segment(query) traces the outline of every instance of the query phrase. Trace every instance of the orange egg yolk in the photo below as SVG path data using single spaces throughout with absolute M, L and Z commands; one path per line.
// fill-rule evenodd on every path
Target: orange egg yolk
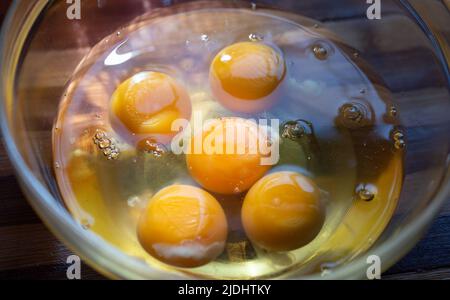
M 186 119 L 190 119 L 191 111 L 191 104 L 189 96 L 182 86 L 174 79 L 167 74 L 156 72 L 143 72 L 137 74 L 120 84 L 113 95 L 112 100 L 112 112 L 127 129 L 133 134 L 143 134 L 157 137 L 159 135 L 172 137 L 177 133 L 172 131 L 172 124 L 174 120 L 182 118 Z
M 255 122 L 239 118 L 223 118 L 214 120 L 211 122 L 209 127 L 198 135 L 194 134 L 191 141 L 192 151 L 186 157 L 187 166 L 194 179 L 207 190 L 221 194 L 238 194 L 246 191 L 271 168 L 261 163 L 263 157 L 268 153 L 266 135 Z M 195 142 L 199 137 L 203 142 L 203 147 L 200 153 L 195 152 Z M 259 145 L 263 145 L 262 149 Z
M 271 251 L 288 251 L 296 249 L 306 245 L 314 239 L 322 228 L 325 218 L 324 209 L 322 205 L 319 189 L 313 181 L 306 177 L 298 173 L 292 172 L 279 172 L 265 176 L 254 185 L 249 191 L 245 198 L 242 209 L 242 220 L 244 228 L 250 240 L 257 245 Z
M 207 192 L 193 186 L 179 185 L 174 185 L 163 189 L 153 196 L 140 219 L 138 226 L 138 238 L 144 249 L 154 257 L 167 264 L 182 267 L 197 267 L 208 263 L 213 260 L 223 252 L 227 235 L 227 221 L 223 209 L 215 198 Z
M 232 45 L 222 50 L 214 59 L 210 68 L 210 84 L 214 95 L 223 105 L 233 110 L 247 112 L 253 112 L 262 110 L 274 102 L 272 95 L 284 78 L 286 70 L 284 61 L 280 53 L 270 46 L 261 43 L 253 42 L 240 42 Z

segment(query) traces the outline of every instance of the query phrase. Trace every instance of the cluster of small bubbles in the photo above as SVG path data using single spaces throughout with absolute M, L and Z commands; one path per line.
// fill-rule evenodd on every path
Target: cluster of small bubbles
M 328 50 L 323 46 L 319 44 L 318 45 L 314 45 L 312 48 L 312 50 L 316 58 L 320 60 L 326 60 L 328 57 Z
M 370 110 L 363 103 L 355 102 L 350 102 L 352 103 L 347 103 L 340 107 L 338 120 L 344 127 L 352 129 L 369 125 L 371 125 L 372 121 L 372 116 Z
M 94 137 L 95 139 L 99 139 L 98 140 L 106 137 L 106 133 L 100 130 L 97 130 Z
M 109 138 L 105 132 L 100 130 L 97 130 L 93 138 L 94 142 L 103 153 L 105 157 L 109 160 L 115 160 L 119 158 L 120 154 L 120 152 L 115 142 L 112 138 Z
M 102 139 L 100 140 L 99 140 L 97 144 L 101 150 L 103 150 L 110 149 L 111 145 L 111 140 L 107 139 Z
M 167 153 L 167 149 L 164 145 L 157 142 L 154 139 L 150 138 L 149 139 L 145 139 L 139 142 L 138 145 L 138 149 L 149 154 L 157 158 L 163 157 L 162 156 Z
M 249 40 L 253 42 L 258 42 L 264 40 L 264 36 L 260 34 L 256 33 L 251 33 L 249 36 Z
M 377 189 L 374 185 L 368 184 L 359 184 L 356 189 L 356 194 L 358 198 L 359 199 L 365 201 L 370 201 L 374 199 L 377 193 Z
M 398 150 L 404 149 L 406 145 L 404 133 L 398 129 L 396 129 L 392 131 L 391 136 L 394 142 L 394 147 Z
M 202 34 L 200 38 L 203 42 L 208 42 L 209 40 L 209 36 L 206 34 Z

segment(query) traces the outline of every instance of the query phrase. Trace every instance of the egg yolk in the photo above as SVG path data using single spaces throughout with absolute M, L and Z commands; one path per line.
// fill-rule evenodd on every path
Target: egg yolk
M 112 112 L 129 131 L 133 134 L 142 134 L 154 136 L 160 142 L 168 142 L 164 137 L 174 137 L 177 132 L 173 132 L 171 127 L 174 120 L 182 118 L 186 119 L 190 119 L 191 111 L 191 104 L 189 96 L 182 86 L 174 79 L 167 74 L 156 72 L 141 72 L 124 81 L 116 90 L 112 97 Z
M 242 209 L 242 220 L 244 228 L 250 240 L 257 245 L 271 251 L 288 251 L 296 249 L 306 245 L 314 239 L 322 228 L 325 218 L 324 209 L 322 205 L 319 189 L 313 181 L 298 173 L 292 172 L 278 172 L 266 176 L 257 182 L 249 191 L 245 198 Z
M 233 110 L 245 112 L 253 112 L 263 110 L 273 103 L 273 97 L 268 97 L 273 94 L 285 76 L 286 69 L 284 60 L 279 52 L 267 45 L 255 42 L 240 42 L 232 45 L 222 50 L 214 59 L 210 68 L 210 83 L 214 96 L 226 107 Z
M 140 219 L 138 225 L 138 238 L 144 249 L 154 257 L 167 264 L 182 267 L 195 267 L 203 265 L 213 260 L 223 252 L 227 235 L 227 221 L 223 209 L 215 198 L 207 192 L 193 186 L 179 185 L 175 185 L 164 188 L 153 196 Z
M 262 159 L 268 152 L 266 136 L 263 131 L 255 122 L 239 118 L 223 118 L 213 120 L 206 129 L 202 132 L 193 136 L 191 142 L 192 150 L 186 157 L 187 166 L 194 179 L 207 190 L 221 194 L 238 194 L 246 191 L 271 168 L 262 164 Z M 200 152 L 195 151 L 195 144 L 198 139 L 203 140 L 203 147 Z

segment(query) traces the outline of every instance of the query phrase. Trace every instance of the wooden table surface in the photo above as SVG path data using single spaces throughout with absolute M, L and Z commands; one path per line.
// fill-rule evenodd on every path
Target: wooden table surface
M 28 204 L 17 183 L 13 169 L 5 152 L 3 141 L 0 135 L 0 279 L 66 279 L 66 272 L 67 268 L 66 259 L 72 253 L 47 230 Z M 441 213 L 434 222 L 426 236 L 421 241 L 409 254 L 384 274 L 383 278 L 388 279 L 450 279 L 450 201 L 448 201 Z M 102 279 L 103 277 L 87 266 L 82 266 L 82 279 Z M 7 7 L 8 1 L 2 0 L 0 4 L 0 22 Z

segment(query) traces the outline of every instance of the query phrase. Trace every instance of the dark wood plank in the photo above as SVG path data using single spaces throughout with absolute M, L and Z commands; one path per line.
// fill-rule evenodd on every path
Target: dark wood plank
M 427 234 L 416 246 L 411 252 L 402 259 L 385 274 L 389 275 L 403 273 L 419 272 L 432 270 L 436 268 L 450 268 L 450 217 L 450 205 L 446 205 L 446 207 L 432 225 Z
M 6 226 L 0 227 L 0 244 L 2 245 L 0 251 L 0 270 L 6 270 L 17 269 L 36 266 L 56 264 L 65 262 L 66 258 L 71 255 L 71 252 L 61 245 L 61 243 L 47 230 L 43 224 L 32 224 L 30 225 Z
M 0 228 L 4 226 L 14 226 L 28 224 L 37 224 L 41 223 L 39 219 L 31 208 L 25 200 L 23 195 L 17 182 L 14 176 L 11 176 L 0 178 Z
M 401 273 L 386 275 L 383 276 L 383 279 L 388 280 L 450 280 L 450 267 L 448 268 L 436 269 L 428 271 L 420 271 Z
M 13 173 L 13 169 L 10 163 L 5 149 L 4 148 L 4 142 L 0 134 L 0 178 L 11 176 Z
M 4 0 L 0 1 L 0 25 L 1 25 L 4 19 L 9 7 L 12 2 L 12 0 Z

